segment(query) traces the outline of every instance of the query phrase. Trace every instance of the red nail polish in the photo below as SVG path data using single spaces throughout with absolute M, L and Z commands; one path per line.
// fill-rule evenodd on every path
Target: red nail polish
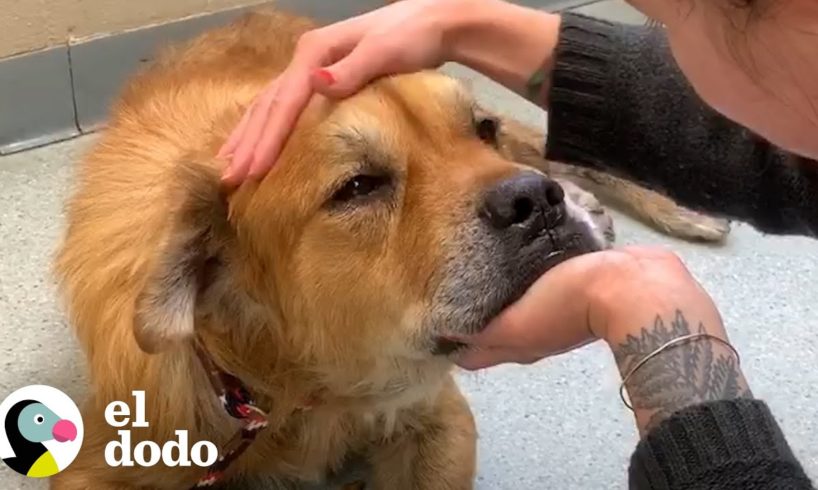
M 314 75 L 320 79 L 328 85 L 332 85 L 336 81 L 333 75 L 328 71 L 324 69 L 318 69 L 314 71 Z

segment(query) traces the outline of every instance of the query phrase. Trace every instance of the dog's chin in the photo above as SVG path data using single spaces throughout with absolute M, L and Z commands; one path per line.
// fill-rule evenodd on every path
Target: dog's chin
M 551 269 L 564 262 L 578 256 L 602 250 L 606 245 L 602 242 L 591 229 L 580 232 L 551 232 L 549 236 L 540 239 L 550 241 L 552 245 L 551 250 L 538 260 L 538 266 L 532 269 L 530 274 L 519 279 L 513 288 L 509 288 L 506 294 L 499 295 L 489 299 L 482 309 L 486 313 L 481 317 L 467 324 L 456 325 L 453 329 L 450 324 L 446 331 L 451 333 L 437 335 L 433 340 L 432 354 L 439 356 L 447 356 L 468 347 L 468 343 L 463 339 L 480 332 L 498 315 L 505 309 L 521 298 L 540 277 Z

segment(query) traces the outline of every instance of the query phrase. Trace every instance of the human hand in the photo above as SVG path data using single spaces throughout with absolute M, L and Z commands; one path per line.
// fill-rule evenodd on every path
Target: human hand
M 412 72 L 439 66 L 447 57 L 446 52 L 445 33 L 452 18 L 469 0 L 404 0 L 353 18 L 308 32 L 300 38 L 290 65 L 262 91 L 219 152 L 220 158 L 231 157 L 231 161 L 222 178 L 228 184 L 237 184 L 247 177 L 257 178 L 266 173 L 275 161 L 298 118 L 314 91 L 335 99 L 352 95 L 370 81 L 382 75 Z
M 457 339 L 473 346 L 455 361 L 462 367 L 473 370 L 508 362 L 529 363 L 584 345 L 598 338 L 604 339 L 610 348 L 627 388 L 640 433 L 644 434 L 678 410 L 702 402 L 752 396 L 740 368 L 737 354 L 728 343 L 721 317 L 711 298 L 674 254 L 658 249 L 642 247 L 629 247 L 580 256 L 566 261 L 543 275 L 522 298 L 502 312 L 484 331 L 469 338 Z
M 619 341 L 648 323 L 652 323 L 659 309 L 668 304 L 694 304 L 698 310 L 715 309 L 709 297 L 674 254 L 657 248 L 627 247 L 588 254 L 573 258 L 551 269 L 533 284 L 522 298 L 501 312 L 480 334 L 461 339 L 473 348 L 457 357 L 457 364 L 472 371 L 504 363 L 533 363 L 543 358 L 572 350 L 601 338 L 611 343 Z
M 514 91 L 540 103 L 548 85 L 553 53 L 558 41 L 561 18 L 557 15 L 499 0 L 402 0 L 366 14 L 308 32 L 301 37 L 289 66 L 261 92 L 220 150 L 219 157 L 231 159 L 221 178 L 229 186 L 238 185 L 247 178 L 260 178 L 273 166 L 299 117 L 315 92 L 334 99 L 351 95 L 379 76 L 414 72 L 439 66 L 448 61 L 458 62 L 480 72 Z

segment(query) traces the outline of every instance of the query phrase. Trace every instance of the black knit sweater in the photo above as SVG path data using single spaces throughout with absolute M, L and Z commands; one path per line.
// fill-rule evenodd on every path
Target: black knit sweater
M 694 92 L 674 62 L 661 29 L 619 25 L 570 13 L 564 14 L 552 82 L 547 102 L 549 125 L 545 156 L 550 159 L 607 171 L 665 193 L 687 207 L 750 223 L 762 232 L 818 236 L 818 164 L 782 151 L 710 109 Z M 671 416 L 641 440 L 633 453 L 629 473 L 631 489 L 814 489 L 765 403 L 759 400 L 723 400 L 688 407 Z
M 818 164 L 779 149 L 713 110 L 698 97 L 674 62 L 662 29 L 614 24 L 569 13 L 564 14 L 549 97 L 547 158 L 591 167 L 618 175 L 664 193 L 687 207 L 749 223 L 761 231 L 772 234 L 818 235 Z

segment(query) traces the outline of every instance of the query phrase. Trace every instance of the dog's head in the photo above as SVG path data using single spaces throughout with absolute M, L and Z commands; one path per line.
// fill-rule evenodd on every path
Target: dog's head
M 301 118 L 277 164 L 260 183 L 247 183 L 232 195 L 220 194 L 216 168 L 187 164 L 175 178 L 179 192 L 169 236 L 137 303 L 136 336 L 144 350 L 155 351 L 178 339 L 190 337 L 198 327 L 213 329 L 233 342 L 252 345 L 273 356 L 290 355 L 306 363 L 327 364 L 441 360 L 453 346 L 441 340 L 450 333 L 474 333 L 518 297 L 547 269 L 572 256 L 604 248 L 606 241 L 585 210 L 570 199 L 559 184 L 540 173 L 507 160 L 498 150 L 501 120 L 479 111 L 468 92 L 456 81 L 439 74 L 423 73 L 382 79 L 349 99 L 337 102 L 316 97 Z

